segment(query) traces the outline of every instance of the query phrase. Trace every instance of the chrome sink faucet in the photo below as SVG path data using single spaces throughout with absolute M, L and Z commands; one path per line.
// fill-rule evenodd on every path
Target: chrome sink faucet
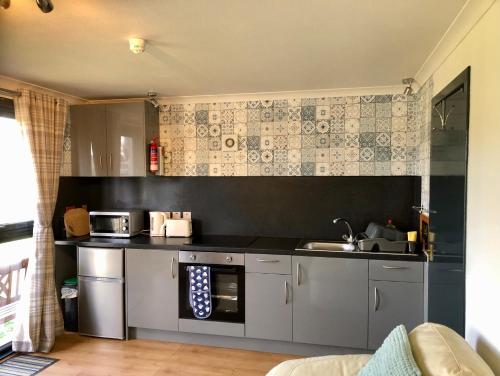
M 352 228 L 350 224 L 346 219 L 342 218 L 335 218 L 333 221 L 334 224 L 336 224 L 340 221 L 344 222 L 348 230 L 348 234 L 349 235 L 345 234 L 341 237 L 347 242 L 352 245 L 355 241 L 354 234 Z

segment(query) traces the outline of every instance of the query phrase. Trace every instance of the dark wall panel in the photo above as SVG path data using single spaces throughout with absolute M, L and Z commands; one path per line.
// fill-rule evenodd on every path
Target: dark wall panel
M 370 221 L 385 223 L 388 217 L 392 217 L 396 225 L 405 230 L 417 228 L 417 215 L 410 206 L 420 204 L 420 177 L 397 177 L 157 177 L 135 178 L 87 178 L 65 177 L 61 179 L 55 219 L 59 222 L 65 206 L 87 204 L 90 210 L 113 208 L 138 208 L 146 210 L 177 211 L 192 211 L 195 233 L 235 235 L 271 236 L 339 239 L 346 229 L 341 225 L 332 225 L 332 219 L 341 216 L 351 220 L 354 230 L 358 232 L 364 230 Z M 56 223 L 56 230 L 62 226 Z

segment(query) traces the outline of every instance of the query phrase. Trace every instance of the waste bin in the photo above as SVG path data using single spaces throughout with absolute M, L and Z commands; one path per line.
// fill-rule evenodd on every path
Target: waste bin
M 63 307 L 64 327 L 65 331 L 78 332 L 78 295 L 77 278 L 73 277 L 65 280 L 63 285 L 61 289 L 61 298 L 63 302 Z

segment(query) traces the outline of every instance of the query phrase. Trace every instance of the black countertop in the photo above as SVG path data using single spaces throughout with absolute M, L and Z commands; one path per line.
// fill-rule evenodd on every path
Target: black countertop
M 217 252 L 218 251 L 241 253 L 259 253 L 327 257 L 373 259 L 408 261 L 426 261 L 426 257 L 423 253 L 419 254 L 391 254 L 380 252 L 367 253 L 355 252 L 324 252 L 300 250 L 294 250 L 302 239 L 294 238 L 263 237 L 216 235 L 209 235 L 190 238 L 178 238 L 150 237 L 146 235 L 138 235 L 131 238 L 118 238 L 92 237 L 86 236 L 77 238 L 57 239 L 54 244 L 58 245 L 96 247 L 127 248 L 154 249 L 177 250 Z

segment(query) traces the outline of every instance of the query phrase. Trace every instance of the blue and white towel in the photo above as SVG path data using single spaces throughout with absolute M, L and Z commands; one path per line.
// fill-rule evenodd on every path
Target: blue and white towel
M 210 267 L 199 265 L 201 266 L 189 266 L 190 284 L 190 304 L 193 310 L 194 316 L 199 319 L 206 319 L 211 315 L 212 311 L 211 286 L 210 275 Z

